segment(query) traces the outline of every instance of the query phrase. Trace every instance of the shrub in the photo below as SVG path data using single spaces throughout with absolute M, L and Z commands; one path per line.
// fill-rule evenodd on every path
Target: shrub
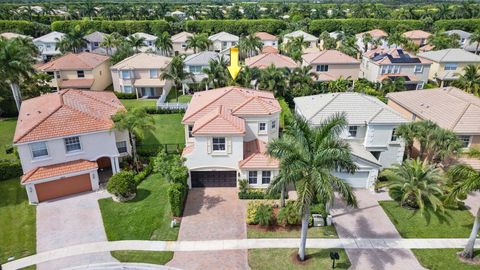
M 239 188 L 240 192 L 246 192 L 248 188 L 249 182 L 248 184 L 248 180 L 244 179 L 240 179 L 239 182 Z
M 293 201 L 289 201 L 285 206 L 285 207 L 281 208 L 278 214 L 278 218 L 277 218 L 279 223 L 285 225 L 296 225 L 300 223 L 301 217 L 298 210 Z
M 400 24 L 404 30 L 422 29 L 424 27 L 423 23 L 419 20 L 402 20 L 380 19 L 371 19 L 355 18 L 353 19 L 324 19 L 312 20 L 309 26 L 309 30 L 311 34 L 318 35 L 325 31 L 329 32 L 341 30 L 345 31 L 346 33 L 353 34 L 370 30 L 377 28 L 382 29 L 390 33 L 396 29 Z
M 310 214 L 321 214 L 322 216 L 326 216 L 327 214 L 325 207 L 326 206 L 322 203 L 319 203 L 311 205 L 310 210 Z
M 114 92 L 114 93 L 118 99 L 136 99 L 136 94 L 134 93 L 126 93 L 118 92 Z
M 177 155 L 169 155 L 162 149 L 153 160 L 153 167 L 155 171 L 159 173 L 170 182 L 175 183 L 179 183 L 185 185 L 187 184 L 188 172 L 188 168 L 183 165 L 184 160 L 181 156 Z
M 257 207 L 255 217 L 256 224 L 257 223 L 262 226 L 268 226 L 273 225 L 275 220 L 274 215 L 273 207 L 270 205 L 265 204 L 261 204 Z
M 136 192 L 136 188 L 135 175 L 132 171 L 121 171 L 121 172 L 114 174 L 110 179 L 107 184 L 107 188 L 108 192 L 116 196 L 125 198 L 130 196 Z
M 125 36 L 138 32 L 144 32 L 152 34 L 159 34 L 170 30 L 169 24 L 163 20 L 120 20 L 116 21 L 102 20 L 71 20 L 67 21 L 56 21 L 51 24 L 52 30 L 66 33 L 71 31 L 74 28 L 78 26 L 82 31 L 89 32 L 98 31 L 108 33 L 116 32 Z
M 242 20 L 190 20 L 186 21 L 185 25 L 187 31 L 199 33 L 200 32 L 205 32 L 210 34 L 217 33 L 223 31 L 233 34 L 238 35 L 246 35 L 261 31 L 267 32 L 273 34 L 277 34 L 287 27 L 285 21 L 276 19 L 268 19 L 250 20 L 244 19 Z
M 259 201 L 249 201 L 247 205 L 247 210 L 246 223 L 251 225 L 258 224 L 258 222 L 256 219 L 256 215 L 257 209 L 259 205 L 263 204 L 263 202 Z
M 168 190 L 168 195 L 172 214 L 177 217 L 181 216 L 183 211 L 185 199 L 188 191 L 188 187 L 186 185 L 179 183 L 171 183 Z
M 185 111 L 185 109 L 178 108 L 178 109 L 161 108 L 155 107 L 146 107 L 146 112 L 149 114 L 171 114 L 184 113 Z
M 238 193 L 239 199 L 253 200 L 270 199 L 280 199 L 280 193 L 276 194 L 268 194 L 262 189 L 255 189 L 252 188 L 248 189 L 244 190 L 246 191 L 241 191 Z
M 435 30 L 446 30 L 461 29 L 468 32 L 473 32 L 478 29 L 478 28 L 480 24 L 480 19 L 456 19 L 454 20 L 440 20 L 436 21 L 433 25 Z
M 31 36 L 36 37 L 46 34 L 50 31 L 50 27 L 47 25 L 39 23 L 21 20 L 0 20 L 0 32 L 13 32 Z
M 150 175 L 153 169 L 153 166 L 150 162 L 143 170 L 136 174 L 134 178 L 137 185 L 141 183 L 146 177 Z
M 21 165 L 19 161 L 17 160 L 0 159 L 0 180 L 5 180 L 21 176 L 23 173 Z

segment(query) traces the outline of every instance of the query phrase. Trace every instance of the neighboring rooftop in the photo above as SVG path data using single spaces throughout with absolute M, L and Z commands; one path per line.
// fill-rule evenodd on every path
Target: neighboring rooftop
M 98 168 L 97 162 L 79 159 L 81 160 L 78 160 L 51 165 L 34 168 L 22 176 L 21 183 L 31 182 L 37 180 L 60 176 L 72 173 L 93 170 Z
M 409 39 L 426 39 L 431 36 L 431 33 L 421 30 L 411 30 L 413 31 L 408 31 L 403 33 L 402 35 L 405 37 Z
M 356 34 L 356 37 L 360 37 L 360 39 L 364 35 L 368 33 L 369 34 L 374 38 L 384 38 L 388 36 L 388 35 L 384 30 L 378 29 L 374 29 L 369 31 L 363 32 Z
M 457 34 L 460 38 L 467 39 L 471 36 L 471 33 L 461 30 L 451 30 L 443 32 L 448 35 Z
M 360 64 L 360 62 L 356 59 L 339 51 L 335 50 L 325 50 L 318 52 L 314 53 L 304 54 L 302 57 L 303 60 L 309 64 Z
M 297 30 L 297 31 L 292 32 L 284 35 L 284 38 L 291 38 L 296 37 L 303 36 L 304 40 L 304 41 L 309 42 L 315 42 L 319 40 L 318 38 L 312 35 L 301 30 Z
M 64 70 L 86 70 L 93 69 L 96 67 L 109 60 L 108 56 L 87 52 L 82 52 L 77 54 L 73 53 L 68 53 L 62 56 L 44 64 L 38 67 L 37 69 L 45 72 L 49 71 Z
M 111 67 L 112 70 L 120 70 L 143 69 L 161 69 L 165 68 L 169 65 L 173 58 L 162 56 L 157 54 L 151 53 L 138 53 L 123 60 Z
M 276 53 L 264 53 L 245 59 L 245 64 L 250 68 L 256 67 L 260 69 L 264 69 L 272 65 L 273 65 L 277 68 L 286 68 L 291 69 L 295 68 L 299 66 L 294 60 L 287 56 Z
M 403 50 L 399 48 L 379 48 L 372 50 L 368 51 L 363 55 L 370 59 L 378 64 L 427 64 L 432 63 L 426 59 L 421 58 L 423 57 L 418 57 Z
M 239 37 L 235 35 L 225 32 L 220 32 L 218 33 L 217 33 L 208 37 L 208 39 L 212 41 L 216 41 L 216 40 L 228 42 L 237 42 L 239 41 Z
M 0 34 L 0 37 L 2 37 L 6 39 L 23 38 L 32 38 L 29 36 L 24 35 L 20 34 L 11 32 L 5 32 Z
M 211 60 L 214 60 L 220 58 L 220 54 L 216 52 L 210 51 L 203 51 L 187 56 L 184 60 L 184 64 L 187 66 L 204 66 L 208 65 Z M 229 57 L 225 55 L 224 58 L 229 61 Z
M 56 43 L 57 41 L 65 36 L 65 34 L 60 32 L 54 31 L 47 34 L 34 39 L 33 42 L 53 43 Z
M 466 51 L 464 49 L 456 48 L 452 48 L 450 49 L 446 49 L 434 51 L 423 52 L 418 54 L 418 56 L 428 59 L 435 62 L 439 62 L 443 63 L 450 62 L 459 63 L 457 62 L 466 63 L 480 63 L 480 56 Z
M 153 41 L 157 39 L 157 37 L 153 35 L 146 33 L 140 32 L 138 32 L 131 35 L 132 36 L 136 36 L 140 37 L 145 38 L 146 41 Z
M 183 43 L 187 41 L 188 37 L 194 36 L 193 35 L 193 34 L 188 32 L 182 31 L 184 32 L 181 32 L 172 36 L 171 39 L 173 43 Z
M 260 140 L 256 139 L 248 142 L 244 142 L 244 146 L 243 148 L 244 152 L 243 157 L 244 159 L 239 162 L 239 167 L 242 169 L 258 169 L 279 168 L 279 161 L 271 157 L 266 154 L 266 143 Z
M 446 87 L 444 88 L 429 89 L 391 93 L 387 95 L 389 99 L 416 115 L 421 119 L 430 120 L 438 124 L 440 127 L 450 129 L 457 133 L 470 134 L 480 134 L 480 98 L 465 92 L 455 87 Z
M 270 34 L 266 32 L 257 32 L 253 34 L 257 37 L 261 40 L 264 41 L 275 41 L 279 39 L 274 35 Z
M 84 36 L 84 39 L 88 41 L 89 42 L 96 42 L 100 43 L 104 41 L 104 36 L 107 34 L 97 31 L 94 32 Z
M 261 53 L 279 53 L 279 50 L 276 48 L 272 46 L 264 46 L 261 51 Z

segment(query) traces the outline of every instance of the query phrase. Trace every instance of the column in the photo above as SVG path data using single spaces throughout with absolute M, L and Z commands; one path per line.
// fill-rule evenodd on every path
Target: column
M 114 158 L 116 170 L 117 173 L 120 172 L 119 159 L 120 158 L 116 157 Z
M 117 168 L 115 162 L 115 157 L 110 157 L 111 163 L 112 174 L 118 173 L 117 172 Z

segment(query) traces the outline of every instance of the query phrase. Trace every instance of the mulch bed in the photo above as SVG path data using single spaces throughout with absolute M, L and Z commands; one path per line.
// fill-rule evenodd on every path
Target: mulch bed
M 476 256 L 472 259 L 467 259 L 463 257 L 460 256 L 460 252 L 461 253 L 460 251 L 458 254 L 457 252 L 457 256 L 459 260 L 463 263 L 471 265 L 480 265 L 480 256 Z
M 249 229 L 253 229 L 258 231 L 269 232 L 274 232 L 293 231 L 298 231 L 301 229 L 301 225 L 289 225 L 285 226 L 279 225 L 266 226 L 256 225 L 247 225 Z
M 301 261 L 298 255 L 298 251 L 295 251 L 290 255 L 291 261 L 294 263 L 292 264 L 304 266 L 309 264 L 311 261 L 309 260 L 310 256 L 306 254 L 305 256 L 305 260 Z

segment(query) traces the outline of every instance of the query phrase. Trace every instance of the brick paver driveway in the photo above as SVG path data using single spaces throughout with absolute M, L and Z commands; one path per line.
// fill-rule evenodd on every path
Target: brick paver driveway
M 245 202 L 238 199 L 237 188 L 193 188 L 189 192 L 179 234 L 178 240 L 187 241 L 233 239 L 242 239 L 246 238 L 246 225 L 245 221 L 246 207 Z M 248 264 L 248 255 L 246 250 L 233 250 L 229 251 L 184 252 L 175 252 L 174 258 L 166 265 L 188 270 L 195 269 L 249 269 Z
M 358 202 L 358 209 L 347 208 L 343 202 L 336 199 L 332 213 L 336 229 L 340 238 L 388 238 L 399 239 L 401 237 L 393 224 L 378 203 L 379 200 L 390 200 L 387 193 L 376 194 L 366 190 L 355 190 Z M 384 250 L 377 250 L 347 249 L 346 251 L 352 264 L 351 270 L 363 270 L 367 269 L 372 270 L 411 270 L 424 269 L 419 263 L 413 253 L 409 250 L 388 249 Z

